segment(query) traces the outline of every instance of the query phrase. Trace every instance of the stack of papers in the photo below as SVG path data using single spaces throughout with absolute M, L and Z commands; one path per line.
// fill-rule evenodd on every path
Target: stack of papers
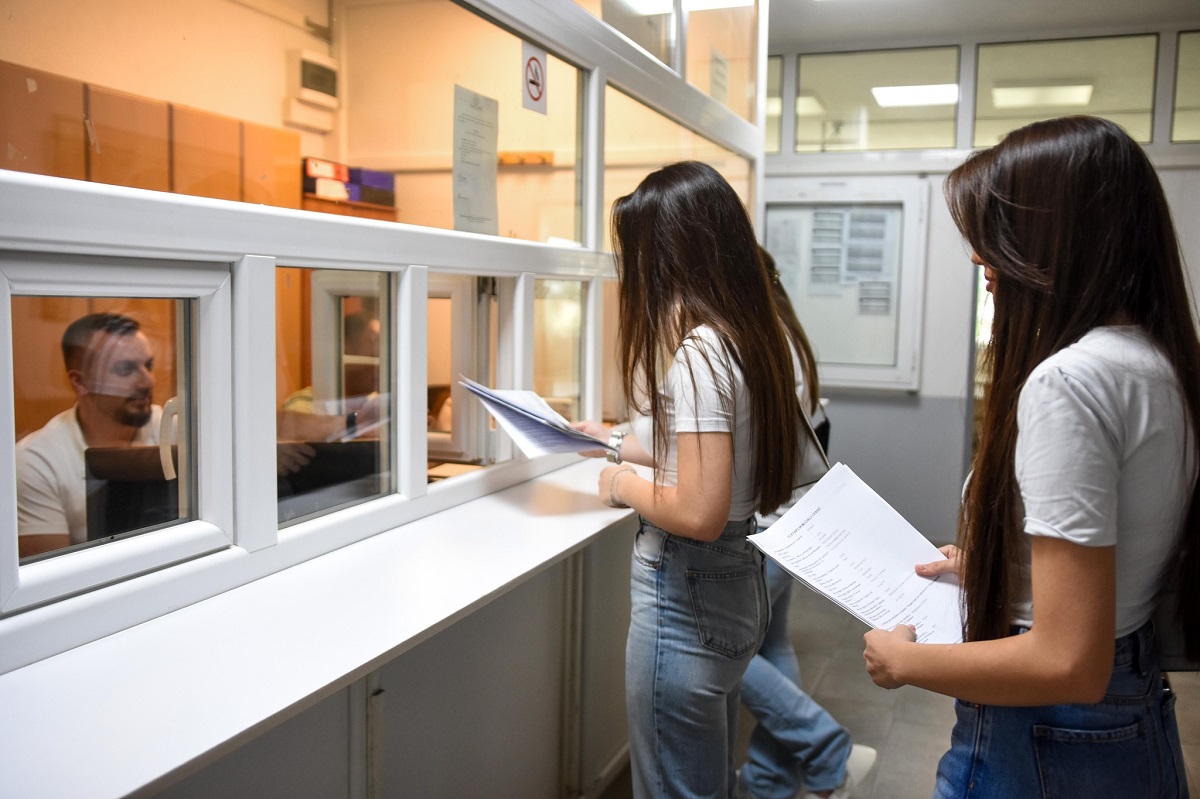
M 531 458 L 547 454 L 579 452 L 595 450 L 616 451 L 608 443 L 571 427 L 569 422 L 551 408 L 545 400 L 533 391 L 492 389 L 460 375 L 460 384 L 478 397 L 497 422 L 525 455 Z
M 873 628 L 891 629 L 900 624 L 914 624 L 918 643 L 958 643 L 963 641 L 959 583 L 952 573 L 928 578 L 914 573 L 915 565 L 944 559 L 942 553 L 845 465 L 838 463 L 782 517 L 764 532 L 749 536 L 749 540 L 792 575 Z

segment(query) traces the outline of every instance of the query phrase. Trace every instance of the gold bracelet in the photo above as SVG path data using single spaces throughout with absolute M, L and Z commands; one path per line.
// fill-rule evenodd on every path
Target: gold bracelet
M 629 506 L 621 501 L 616 491 L 618 483 L 618 478 L 620 474 L 628 472 L 634 472 L 634 469 L 628 467 L 619 469 L 610 477 L 610 486 L 609 493 L 610 505 L 615 508 L 628 508 Z

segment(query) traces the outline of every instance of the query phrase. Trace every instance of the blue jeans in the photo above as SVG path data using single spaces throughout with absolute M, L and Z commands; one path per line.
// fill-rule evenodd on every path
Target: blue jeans
M 791 799 L 798 791 L 802 777 L 806 788 L 813 792 L 834 789 L 842 782 L 851 746 L 851 736 L 830 714 L 803 690 L 797 661 L 788 630 L 788 607 L 794 579 L 773 561 L 768 560 L 766 573 L 772 612 L 765 639 L 758 655 L 754 657 L 742 680 L 742 700 L 758 722 L 750 738 L 747 761 L 740 772 L 743 783 L 755 799 Z
M 632 559 L 631 617 L 626 656 L 626 698 L 630 743 L 633 796 L 642 799 L 725 799 L 734 789 L 732 761 L 742 674 L 759 648 L 767 626 L 769 611 L 761 554 L 745 537 L 755 529 L 754 521 L 729 522 L 718 541 L 704 542 L 671 535 L 643 519 L 635 540 Z
M 1164 683 L 1154 657 L 1152 624 L 1116 640 L 1113 672 L 1106 697 L 1100 703 L 1026 707 L 999 707 L 956 701 L 957 721 L 952 733 L 951 748 L 939 762 L 934 796 L 938 799 L 971 799 L 1059 797 L 1127 797 L 1141 799 L 1177 799 L 1188 794 L 1174 709 L 1175 697 Z

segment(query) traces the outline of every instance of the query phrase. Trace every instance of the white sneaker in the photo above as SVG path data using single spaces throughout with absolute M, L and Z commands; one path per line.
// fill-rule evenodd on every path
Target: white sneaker
M 852 789 L 863 780 L 873 767 L 878 755 L 877 751 L 871 747 L 853 743 L 846 765 L 846 774 L 841 784 L 829 794 L 829 799 L 849 799 Z M 821 799 L 819 794 L 809 791 L 804 794 L 804 799 Z

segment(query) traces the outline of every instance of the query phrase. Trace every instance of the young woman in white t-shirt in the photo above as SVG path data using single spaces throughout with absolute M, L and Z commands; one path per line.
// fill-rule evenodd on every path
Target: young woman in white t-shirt
M 762 556 L 745 537 L 755 531 L 755 511 L 772 510 L 790 498 L 806 446 L 817 447 L 804 422 L 785 333 L 779 323 L 749 217 L 738 195 L 713 168 L 697 162 L 681 162 L 655 171 L 613 206 L 613 237 L 620 283 L 619 358 L 625 393 L 637 415 L 630 436 L 614 438 L 622 460 L 654 467 L 650 481 L 622 462 L 605 468 L 599 476 L 599 496 L 610 505 L 634 507 L 642 518 L 632 557 L 630 630 L 627 645 L 626 687 L 634 797 L 731 797 L 734 787 L 732 763 L 741 676 L 762 642 L 769 612 Z M 600 425 L 584 421 L 576 426 L 602 437 L 612 432 Z
M 1041 121 L 1008 134 L 998 145 L 974 154 L 949 175 L 944 188 L 951 214 L 984 274 L 996 305 L 989 354 L 992 375 L 974 467 L 965 490 L 957 547 L 944 548 L 947 560 L 917 567 L 924 575 L 956 570 L 964 585 L 965 644 L 918 645 L 908 627 L 867 632 L 865 658 L 871 677 L 880 686 L 914 685 L 956 697 L 957 723 L 937 775 L 936 797 L 1176 797 L 1188 795 L 1171 692 L 1157 666 L 1152 616 L 1163 584 L 1176 575 L 1191 592 L 1182 610 L 1191 655 L 1200 647 L 1200 507 L 1196 460 L 1200 447 L 1200 356 L 1174 224 L 1155 170 L 1140 147 L 1116 124 L 1089 116 Z

